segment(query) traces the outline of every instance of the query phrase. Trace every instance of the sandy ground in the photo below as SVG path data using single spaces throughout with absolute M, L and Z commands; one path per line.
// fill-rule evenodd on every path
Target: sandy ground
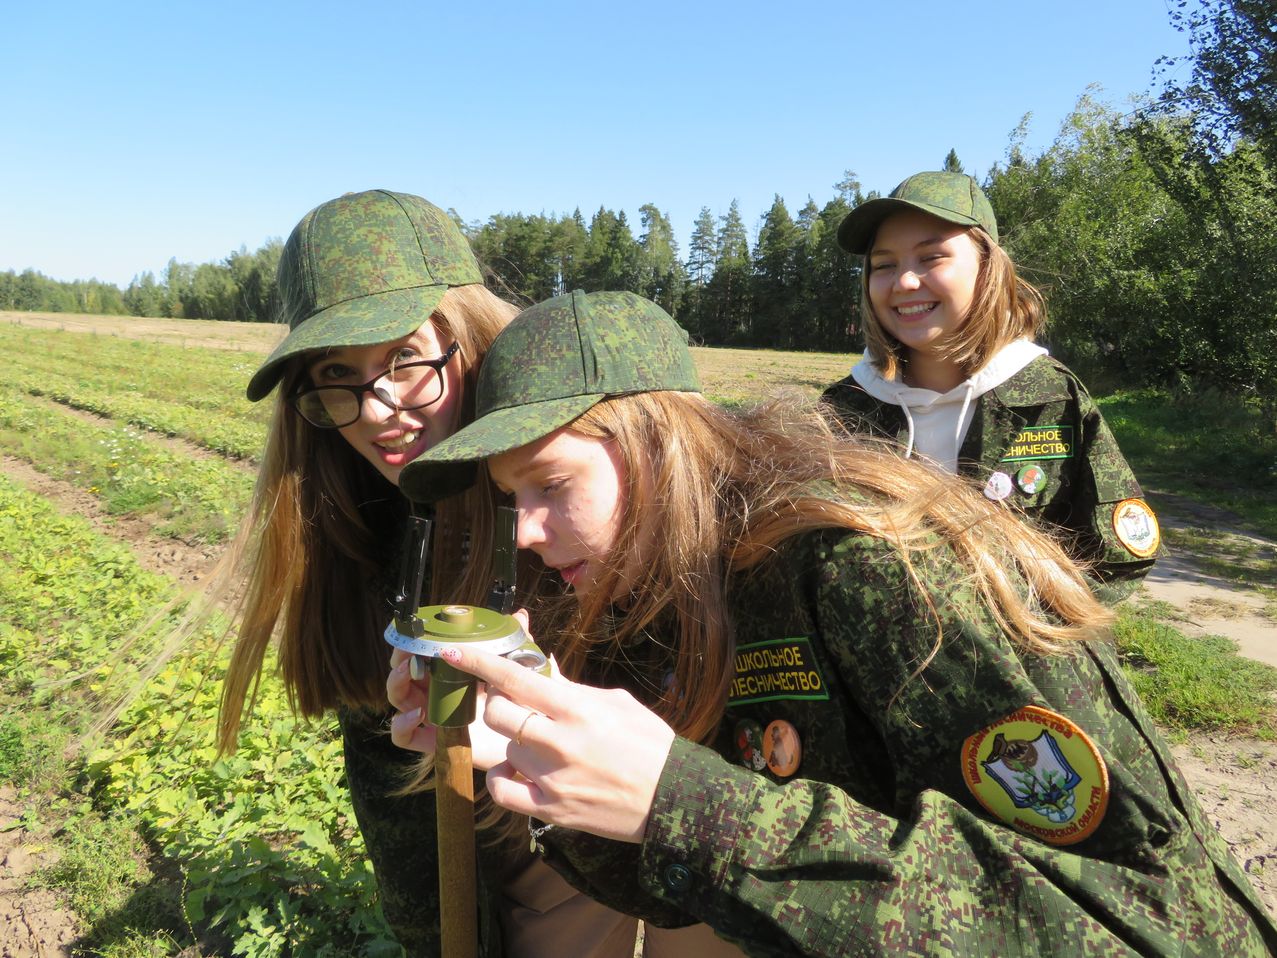
M 1212 820 L 1250 876 L 1267 906 L 1277 914 L 1277 831 L 1268 812 L 1277 800 L 1277 745 L 1250 739 L 1199 736 L 1175 748 L 1176 757 Z M 74 917 L 51 892 L 28 889 L 27 880 L 36 869 L 49 866 L 54 852 L 46 837 L 15 826 L 22 812 L 12 788 L 0 788 L 0 958 L 30 958 L 76 954 L 72 944 L 80 930 Z M 1191 634 L 1218 634 L 1236 638 L 1243 654 L 1277 666 L 1277 623 L 1264 615 L 1265 599 L 1258 591 L 1241 587 L 1208 572 L 1204 554 L 1182 550 L 1161 560 L 1149 577 L 1142 595 L 1171 604 L 1177 612 L 1176 626 Z M 65 512 L 82 516 L 105 534 L 129 543 L 145 568 L 194 584 L 207 574 L 217 558 L 217 550 L 157 536 L 147 520 L 107 516 L 96 498 L 71 485 L 44 476 L 25 461 L 0 456 L 0 471 L 57 504 Z M 1266 542 L 1230 526 L 1230 516 L 1199 504 L 1154 496 L 1166 528 L 1210 529 L 1209 549 L 1219 549 L 1215 557 L 1233 552 L 1277 556 L 1277 543 Z M 249 325 L 244 348 L 261 349 L 265 343 L 250 338 L 275 331 Z M 41 321 L 52 326 L 76 322 L 76 318 L 52 313 Z M 136 320 L 146 325 L 144 335 L 157 338 L 165 334 L 148 324 L 165 321 Z M 175 341 L 191 342 L 190 323 L 183 322 Z M 30 314 L 0 314 L 0 322 L 17 315 L 29 321 Z M 216 329 L 225 343 L 225 323 Z

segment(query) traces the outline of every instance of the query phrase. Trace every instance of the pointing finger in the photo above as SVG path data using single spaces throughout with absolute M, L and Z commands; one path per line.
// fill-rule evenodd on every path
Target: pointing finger
M 560 714 L 562 704 L 568 700 L 564 693 L 563 680 L 554 682 L 519 664 L 489 653 L 462 646 L 454 646 L 441 651 L 441 657 L 456 667 L 478 677 L 519 704 L 548 715 Z

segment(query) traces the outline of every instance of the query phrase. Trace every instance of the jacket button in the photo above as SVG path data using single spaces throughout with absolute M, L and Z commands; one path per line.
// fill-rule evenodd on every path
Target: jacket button
M 664 883 L 671 892 L 680 893 L 684 892 L 691 886 L 691 872 L 684 864 L 675 863 L 668 866 L 664 873 Z

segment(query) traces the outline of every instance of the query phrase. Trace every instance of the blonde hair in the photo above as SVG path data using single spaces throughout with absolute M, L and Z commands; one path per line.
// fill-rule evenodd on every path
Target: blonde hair
M 278 632 L 280 672 L 293 710 L 311 718 L 339 705 L 385 710 L 385 682 L 389 650 L 381 634 L 389 616 L 387 604 L 408 514 L 408 501 L 334 430 L 320 430 L 303 421 L 288 399 L 306 372 L 306 356 L 291 361 L 278 390 L 253 501 L 226 565 L 247 565 L 247 584 L 238 611 L 239 626 L 223 687 L 218 733 L 219 749 L 233 751 L 242 721 L 253 708 L 267 647 Z M 491 573 L 483 562 L 465 562 L 466 537 L 482 543 L 490 539 L 492 499 L 486 487 L 480 485 L 436 505 L 431 592 L 434 601 L 482 602 Z M 461 423 L 472 420 L 478 366 L 493 340 L 518 310 L 477 284 L 450 288 L 428 322 L 434 323 L 442 341 L 457 340 L 460 350 Z
M 614 664 L 651 675 L 650 686 L 638 694 L 682 735 L 702 742 L 712 736 L 721 717 L 734 668 L 729 590 L 734 574 L 760 565 L 793 535 L 822 528 L 856 530 L 892 544 L 937 624 L 935 646 L 913 675 L 925 669 L 941 644 L 940 620 L 917 570 L 920 563 L 960 563 L 994 621 L 1022 649 L 1041 654 L 1059 653 L 1108 623 L 1112 616 L 1093 597 L 1081 573 L 1052 539 L 1035 531 L 979 495 L 963 481 L 906 459 L 884 442 L 846 435 L 817 408 L 789 399 L 777 399 L 745 413 L 729 413 L 694 393 L 654 392 L 604 400 L 568 426 L 577 433 L 616 441 L 626 471 L 623 519 L 608 567 L 590 593 L 554 611 L 564 628 L 555 650 L 564 673 L 573 676 L 606 674 Z M 640 638 L 668 638 L 669 646 L 660 651 L 673 661 L 675 697 L 661 687 L 662 669 L 634 667 Z M 638 581 L 626 582 L 622 560 L 639 548 L 643 557 Z M 609 614 L 611 598 L 621 592 L 627 615 L 614 623 Z
M 981 227 L 973 226 L 964 230 L 978 250 L 979 270 L 972 302 L 958 332 L 938 345 L 939 357 L 957 364 L 965 378 L 978 371 L 1004 346 L 1020 338 L 1035 338 L 1045 324 L 1046 312 L 1042 295 L 1033 285 L 1019 276 L 1011 259 L 999 244 Z M 873 364 L 886 379 L 897 379 L 908 364 L 909 349 L 888 332 L 874 312 L 869 293 L 871 269 L 866 255 L 861 277 L 860 311 L 864 319 L 866 348 Z

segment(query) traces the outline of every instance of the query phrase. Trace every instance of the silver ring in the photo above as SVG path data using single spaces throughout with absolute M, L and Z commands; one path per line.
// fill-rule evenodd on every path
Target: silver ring
M 541 714 L 533 710 L 529 710 L 522 721 L 516 733 L 515 742 L 516 746 L 522 746 L 522 736 L 525 728 L 531 718 Z

